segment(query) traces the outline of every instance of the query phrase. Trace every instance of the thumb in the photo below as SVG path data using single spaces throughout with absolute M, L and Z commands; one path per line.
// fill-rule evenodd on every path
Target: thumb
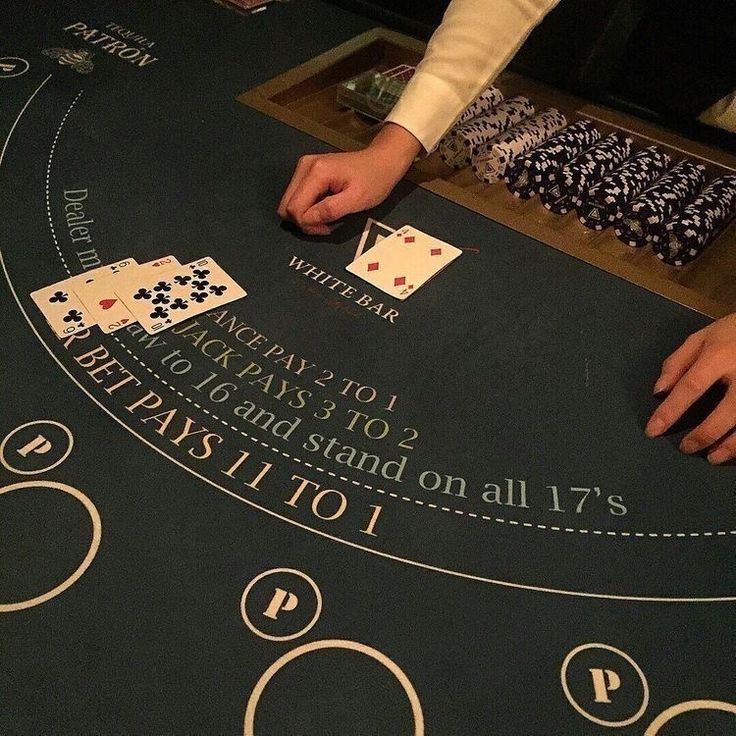
M 324 225 L 335 222 L 344 216 L 353 212 L 357 212 L 362 208 L 355 194 L 349 188 L 337 193 L 326 197 L 309 208 L 303 215 L 303 224 L 310 226 L 317 226 Z

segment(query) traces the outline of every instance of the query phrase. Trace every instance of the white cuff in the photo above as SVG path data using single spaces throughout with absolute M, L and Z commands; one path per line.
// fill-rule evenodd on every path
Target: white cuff
M 385 120 L 399 125 L 414 135 L 422 144 L 427 152 L 432 152 L 446 131 L 448 121 L 453 121 L 459 117 L 466 107 L 465 100 L 458 95 L 454 87 L 445 81 L 429 73 L 418 70 L 407 85 L 399 100 Z

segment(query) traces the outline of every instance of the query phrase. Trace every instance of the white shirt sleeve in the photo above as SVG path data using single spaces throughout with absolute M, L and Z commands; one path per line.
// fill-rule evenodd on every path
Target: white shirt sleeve
M 404 127 L 418 139 L 427 151 L 431 151 L 464 110 L 496 77 L 506 66 L 534 28 L 560 0 L 452 0 L 440 25 L 430 40 L 424 57 L 396 105 L 386 120 Z

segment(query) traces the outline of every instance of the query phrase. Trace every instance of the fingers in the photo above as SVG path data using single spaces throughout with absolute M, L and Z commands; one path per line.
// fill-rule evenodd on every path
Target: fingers
M 703 345 L 704 338 L 699 332 L 691 335 L 685 340 L 683 344 L 664 361 L 660 375 L 654 386 L 654 393 L 657 394 L 670 391 L 697 359 Z
M 667 397 L 652 415 L 645 429 L 645 433 L 650 437 L 655 437 L 667 431 L 697 399 L 701 397 L 721 376 L 723 372 L 717 361 L 706 359 L 700 359 L 695 362 L 676 383 Z
M 310 227 L 325 225 L 329 223 L 333 223 L 350 213 L 358 211 L 363 208 L 353 188 L 349 187 L 344 190 L 333 195 L 326 197 L 312 206 L 304 213 L 302 220 L 304 225 Z
M 650 418 L 645 430 L 648 437 L 655 437 L 665 432 L 709 389 L 718 381 L 728 386 L 725 396 L 705 420 L 685 435 L 680 444 L 680 450 L 688 455 L 708 449 L 708 461 L 716 465 L 736 458 L 736 354 L 736 314 L 716 322 L 691 336 L 663 363 L 662 370 L 654 388 L 655 393 L 670 391 L 668 396 Z
M 392 154 L 393 149 L 384 147 L 370 148 L 361 151 L 333 153 L 303 157 L 300 161 L 278 207 L 278 215 L 295 223 L 306 233 L 324 235 L 331 232 L 330 223 L 334 223 L 346 214 L 357 212 L 376 205 L 384 200 L 406 169 L 404 157 Z
M 288 217 L 286 206 L 303 179 L 307 174 L 311 166 L 313 160 L 313 156 L 302 156 L 298 162 L 289 184 L 286 189 L 278 206 L 277 211 L 278 215 L 283 219 L 287 219 Z
M 299 181 L 285 206 L 286 217 L 307 232 L 317 230 L 330 232 L 326 222 L 317 220 L 307 221 L 304 217 L 305 213 L 334 188 L 341 189 L 340 182 L 333 181 L 330 165 L 318 158 L 313 161 L 306 172 Z
M 736 432 L 733 432 L 725 437 L 713 447 L 706 457 L 711 464 L 719 464 L 736 459 Z
M 680 445 L 680 449 L 687 454 L 698 452 L 716 443 L 736 426 L 736 389 L 730 388 L 720 403 L 704 421 L 684 437 Z

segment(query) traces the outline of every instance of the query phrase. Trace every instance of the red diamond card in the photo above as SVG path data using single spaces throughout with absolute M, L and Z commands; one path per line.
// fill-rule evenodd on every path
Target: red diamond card
M 441 271 L 461 254 L 461 250 L 409 226 L 405 226 L 383 239 L 347 266 L 347 270 L 363 279 L 377 288 L 403 301 Z

